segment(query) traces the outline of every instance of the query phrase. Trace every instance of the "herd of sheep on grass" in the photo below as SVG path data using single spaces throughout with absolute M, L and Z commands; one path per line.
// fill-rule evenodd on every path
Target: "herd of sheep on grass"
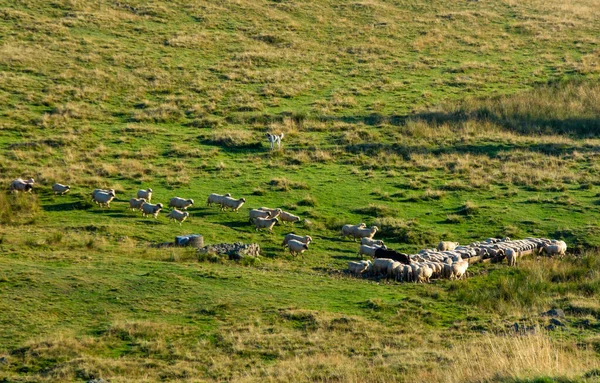
M 378 230 L 377 226 L 368 227 L 363 223 L 355 225 L 344 225 L 340 233 L 342 237 L 350 237 L 355 241 L 360 238 L 358 254 L 361 258 L 365 255 L 373 259 L 348 262 L 349 273 L 359 276 L 382 277 L 403 282 L 428 282 L 433 278 L 460 279 L 464 277 L 468 267 L 470 259 L 476 257 L 483 260 L 491 258 L 501 261 L 506 258 L 509 266 L 515 266 L 518 258 L 531 253 L 544 254 L 549 256 L 565 254 L 567 246 L 564 241 L 541 238 L 527 238 L 523 240 L 517 240 L 489 238 L 482 242 L 475 242 L 463 247 L 456 242 L 443 241 L 434 249 L 424 249 L 416 254 L 405 254 L 387 248 L 383 241 L 373 239 Z M 249 210 L 249 222 L 255 225 L 256 231 L 267 229 L 270 233 L 276 224 L 289 222 L 293 224 L 300 221 L 300 217 L 278 208 L 261 207 Z M 163 208 L 162 203 L 152 204 L 152 188 L 137 191 L 136 198 L 131 198 L 128 207 L 135 211 L 141 211 L 143 216 L 152 216 L 156 219 Z M 190 216 L 187 208 L 194 205 L 193 199 L 174 197 L 169 200 L 168 208 L 173 208 L 168 215 L 168 219 L 178 221 L 180 225 Z M 234 199 L 230 193 L 223 195 L 213 193 L 208 196 L 207 206 L 218 205 L 222 211 L 229 209 L 236 212 L 247 202 L 245 198 Z M 281 246 L 287 247 L 292 255 L 302 254 L 313 240 L 309 235 L 301 236 L 289 232 L 284 239 Z M 102 207 L 109 207 L 116 194 L 114 189 L 96 189 L 91 194 L 92 201 Z M 27 180 L 19 178 L 10 183 L 10 191 L 31 192 L 35 181 L 31 178 Z M 56 183 L 52 187 L 53 193 L 63 195 L 70 191 L 70 186 Z

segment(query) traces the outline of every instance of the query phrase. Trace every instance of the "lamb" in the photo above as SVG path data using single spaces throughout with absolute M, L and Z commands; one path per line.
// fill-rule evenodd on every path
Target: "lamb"
M 194 203 L 193 199 L 185 199 L 178 197 L 174 197 L 172 198 L 171 198 L 168 206 L 171 207 L 187 210 L 188 207 L 194 205 Z
M 393 250 L 382 247 L 376 249 L 373 257 L 376 258 L 392 259 L 392 260 L 400 262 L 404 264 L 411 264 L 411 260 L 407 254 L 397 252 Z
M 288 233 L 284 238 L 284 239 L 281 245 L 285 247 L 290 240 L 296 240 L 304 243 L 308 245 L 308 244 L 312 242 L 312 238 L 311 237 L 307 235 L 303 236 L 299 236 L 292 233 Z
M 213 193 L 211 194 L 210 194 L 207 200 L 207 206 L 212 206 L 213 202 L 215 204 L 221 205 L 222 200 L 226 197 L 231 197 L 231 194 L 229 193 L 222 195 Z
M 289 222 L 293 223 L 298 222 L 301 220 L 300 217 L 299 217 L 288 212 L 282 211 L 280 213 L 280 217 L 283 223 L 288 222 Z
M 374 240 L 370 238 L 365 237 L 361 239 L 361 245 L 375 246 L 382 247 L 384 246 L 384 242 L 381 240 Z
M 19 192 L 17 191 L 31 192 L 31 191 L 35 182 L 33 178 L 30 178 L 26 180 L 20 179 L 22 178 L 17 178 L 11 182 L 9 186 L 9 190 L 12 191 Z
M 269 218 L 271 219 L 257 217 L 259 218 L 254 218 L 254 222 L 256 229 L 256 231 L 259 231 L 259 229 L 263 229 L 265 228 L 272 232 L 272 228 L 277 224 L 278 220 L 278 218 Z
M 348 224 L 343 226 L 341 230 L 341 236 L 344 237 L 353 236 L 355 231 L 366 227 L 365 223 L 361 223 L 357 225 L 352 225 Z
M 253 209 L 249 211 L 249 221 L 252 223 L 256 217 L 257 218 L 274 218 L 272 217 L 271 217 L 271 213 L 267 211 L 257 210 L 258 209 Z
M 168 214 L 168 218 L 173 220 L 177 220 L 181 226 L 183 221 L 185 221 L 189 216 L 189 212 L 185 211 L 185 212 L 175 209 L 174 209 Z
M 137 210 L 141 210 L 142 205 L 147 201 L 143 198 L 138 198 L 140 199 L 135 198 L 131 198 L 129 202 L 130 206 L 130 209 L 134 210 L 133 211 Z
M 281 141 L 284 136 L 284 134 L 282 133 L 278 135 L 269 133 L 266 133 L 267 140 L 269 141 L 271 150 L 274 150 L 274 146 L 276 143 L 279 150 L 281 147 Z
M 370 246 L 366 245 L 361 245 L 359 248 L 358 254 L 362 259 L 362 255 L 365 255 L 375 258 L 375 251 L 381 247 Z
M 509 248 L 508 247 L 505 251 L 505 253 L 507 260 L 509 266 L 515 266 L 518 253 L 515 249 Z
M 462 278 L 465 274 L 468 268 L 469 264 L 467 261 L 460 261 L 455 263 L 454 263 L 450 266 L 452 266 L 452 270 L 453 276 L 456 279 L 462 279 Z
M 365 261 L 354 262 L 352 261 L 348 262 L 348 266 L 349 272 L 355 275 L 360 275 L 364 273 L 368 273 L 372 267 L 372 263 L 368 260 L 363 260 Z
M 230 197 L 224 197 L 221 202 L 221 210 L 225 210 L 229 208 L 237 213 L 238 213 L 238 211 L 246 201 L 245 198 L 241 198 L 236 200 Z
M 365 228 L 357 229 L 353 234 L 354 237 L 357 238 L 368 238 L 372 239 L 375 234 L 378 230 L 378 226 L 373 226 L 370 228 Z
M 308 245 L 305 243 L 295 240 L 291 240 L 287 243 L 287 247 L 290 249 L 290 253 L 293 255 L 301 254 L 306 250 L 308 249 Z
M 102 207 L 106 206 L 106 207 L 110 208 L 110 202 L 115 198 L 115 194 L 111 191 L 112 192 L 97 192 L 93 197 L 93 201 L 97 204 L 98 204 Z
M 152 190 L 153 189 L 149 188 L 145 190 L 141 189 L 137 191 L 137 198 L 144 198 L 149 204 L 151 201 L 152 194 Z
M 141 208 L 143 216 L 145 217 L 149 215 L 152 215 L 156 220 L 159 213 L 163 207 L 163 204 L 160 203 L 156 204 L 152 204 L 148 202 L 144 202 L 146 203 L 143 203 Z
M 450 251 L 455 249 L 459 244 L 458 242 L 441 241 L 438 245 L 437 248 L 439 251 Z
M 52 187 L 54 194 L 58 194 L 63 195 L 69 192 L 70 190 L 70 186 L 68 185 L 63 185 L 59 183 L 55 183 Z

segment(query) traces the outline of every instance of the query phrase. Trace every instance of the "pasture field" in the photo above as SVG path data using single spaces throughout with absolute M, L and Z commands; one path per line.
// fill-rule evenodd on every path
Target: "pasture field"
M 0 382 L 85 382 L 99 378 L 112 382 L 304 382 L 598 382 L 600 377 L 600 11 L 597 0 L 386 1 L 376 0 L 348 2 L 324 0 L 138 1 L 27 0 L 1 3 L 0 19 L 0 186 L 17 177 L 36 179 L 33 195 L 0 194 Z M 511 269 L 505 264 L 473 264 L 468 279 L 419 285 L 355 278 L 345 273 L 348 261 L 356 259 L 357 243 L 338 237 L 342 224 L 363 222 L 381 228 L 376 237 L 395 249 L 409 253 L 447 239 L 467 243 L 489 237 L 548 237 L 566 240 L 570 253 L 562 259 L 527 258 Z M 199 256 L 190 248 L 159 248 L 152 246 L 184 233 L 201 233 L 206 243 L 257 242 L 263 251 L 260 259 L 238 263 Z M 128 209 L 128 199 L 149 186 L 154 190 L 152 201 L 166 204 L 174 195 L 196 200 L 184 225 L 168 222 L 165 209 L 156 221 Z M 281 207 L 303 218 L 302 223 L 275 226 L 273 233 L 255 231 L 248 221 L 248 208 Z M 248 200 L 238 214 L 204 206 L 209 193 L 229 193 Z M 284 235 L 292 231 L 313 236 L 314 242 L 302 256 L 293 257 L 280 246 Z M 94 188 L 114 188 L 118 195 L 107 210 L 90 203 L 89 193 Z M 283 150 L 269 151 L 265 132 L 284 133 Z M 71 184 L 71 193 L 53 196 L 52 183 Z M 540 314 L 554 308 L 564 310 L 565 317 L 551 318 Z

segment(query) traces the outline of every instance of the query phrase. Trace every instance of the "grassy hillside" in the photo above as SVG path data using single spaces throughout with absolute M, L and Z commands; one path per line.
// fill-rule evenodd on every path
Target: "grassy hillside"
M 148 2 L 25 1 L 2 4 L 0 14 L 0 185 L 18 177 L 37 179 L 33 195 L 0 195 L 0 382 L 79 382 L 101 377 L 111 382 L 296 381 L 592 382 L 598 379 L 600 292 L 600 82 L 600 10 L 593 0 L 555 1 L 253 1 Z M 436 281 L 426 286 L 354 279 L 342 272 L 356 256 L 357 244 L 337 236 L 343 223 L 375 223 L 388 246 L 407 252 L 434 245 L 442 238 L 466 243 L 492 236 L 564 238 L 571 254 L 563 260 L 526 259 L 515 269 L 500 264 L 474 265 L 467 281 Z M 160 249 L 151 245 L 187 233 L 203 233 L 206 242 L 259 242 L 263 255 L 257 262 L 212 262 L 187 249 Z M 174 195 L 194 199 L 190 220 L 181 225 L 142 217 L 126 208 L 138 188 L 154 188 L 153 201 L 165 203 Z M 276 226 L 273 233 L 257 233 L 247 220 L 248 209 L 263 206 L 282 207 L 304 218 L 296 227 Z M 216 191 L 248 199 L 239 214 L 204 206 L 207 195 Z M 295 259 L 280 247 L 284 233 L 310 234 L 315 240 L 308 252 Z M 88 201 L 91 189 L 114 188 L 118 194 L 110 209 L 101 209 Z M 264 133 L 284 132 L 283 150 L 270 152 Z M 538 315 L 551 308 L 562 308 L 567 316 L 552 330 L 549 318 Z M 72 185 L 66 197 L 51 194 L 53 182 Z M 526 331 L 514 333 L 515 322 Z

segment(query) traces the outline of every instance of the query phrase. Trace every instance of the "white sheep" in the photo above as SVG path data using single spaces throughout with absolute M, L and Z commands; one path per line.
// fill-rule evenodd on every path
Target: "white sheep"
M 451 265 L 452 267 L 452 273 L 454 278 L 457 279 L 462 279 L 464 275 L 465 275 L 468 268 L 469 264 L 468 262 L 463 260 L 463 261 L 456 262 Z
M 458 242 L 442 241 L 438 244 L 437 249 L 440 251 L 451 251 L 455 249 L 459 244 Z
M 278 208 L 272 209 L 274 208 L 262 207 L 261 207 L 257 209 L 263 211 L 265 211 L 271 213 L 271 215 L 275 216 L 275 214 L 280 215 L 282 211 L 282 209 Z
M 151 188 L 149 188 L 145 190 L 141 189 L 137 191 L 137 198 L 144 198 L 149 203 L 151 202 L 152 192 L 153 192 Z
M 361 245 L 359 248 L 358 255 L 362 258 L 363 255 L 366 255 L 375 258 L 375 251 L 383 246 L 375 246 Z
M 366 227 L 365 223 L 361 223 L 357 225 L 352 225 L 348 224 L 344 225 L 341 230 L 341 236 L 343 237 L 354 236 L 354 232 L 359 229 L 365 228 Z
M 63 195 L 69 192 L 70 190 L 70 186 L 68 185 L 63 185 L 59 183 L 55 183 L 52 187 L 54 194 L 58 194 Z
M 308 244 L 295 240 L 291 239 L 293 240 L 288 241 L 287 245 L 286 245 L 289 249 L 291 254 L 294 255 L 301 254 L 305 251 L 308 250 Z
M 540 254 L 544 253 L 549 256 L 557 255 L 561 255 L 561 256 L 565 254 L 565 251 L 562 245 L 558 244 L 551 244 L 553 245 L 548 244 L 541 248 Z
M 22 178 L 17 178 L 11 182 L 9 186 L 9 190 L 12 191 L 19 192 L 17 191 L 31 192 L 33 187 L 33 185 L 35 182 L 33 178 L 30 178 L 26 180 L 20 179 Z
M 348 262 L 348 266 L 349 272 L 356 275 L 367 274 L 370 270 L 372 268 L 372 264 L 370 260 L 362 260 L 364 261 L 354 262 L 352 261 Z
M 116 191 L 113 189 L 94 189 L 91 194 L 91 198 L 95 203 L 95 195 L 98 193 L 111 193 L 115 195 L 116 197 Z
M 229 208 L 237 213 L 239 209 L 246 202 L 245 198 L 236 199 L 229 197 L 224 197 L 221 201 L 221 210 L 225 210 Z
M 511 248 L 507 248 L 505 251 L 505 253 L 507 260 L 509 266 L 516 266 L 516 261 L 518 254 L 518 253 L 515 249 Z
M 168 214 L 168 218 L 173 220 L 177 220 L 181 226 L 183 221 L 185 221 L 189 216 L 189 212 L 185 211 L 185 212 L 175 209 L 174 209 Z
M 274 150 L 274 146 L 276 143 L 279 150 L 281 147 L 281 140 L 283 139 L 284 135 L 283 133 L 279 134 L 280 135 L 270 133 L 266 133 L 267 140 L 269 141 L 271 150 Z
M 309 235 L 302 236 L 296 235 L 292 233 L 288 233 L 284 238 L 284 239 L 281 245 L 285 247 L 290 240 L 296 240 L 300 242 L 302 242 L 308 245 L 312 242 L 312 237 L 308 236 Z
M 277 224 L 278 220 L 277 218 L 268 219 L 266 218 L 261 218 L 259 217 L 254 219 L 254 221 L 255 227 L 257 232 L 261 229 L 267 229 L 271 232 L 272 232 L 272 228 Z
M 212 206 L 213 203 L 219 205 L 221 205 L 223 198 L 227 197 L 231 197 L 231 194 L 229 193 L 222 195 L 214 193 L 213 193 L 211 194 L 210 194 L 207 200 L 207 206 Z
M 129 202 L 130 206 L 130 210 L 131 208 L 133 211 L 137 210 L 141 210 L 141 206 L 147 201 L 143 198 L 131 198 Z
M 381 240 L 374 240 L 370 238 L 365 237 L 361 239 L 361 245 L 376 246 L 380 246 L 378 247 L 384 246 L 384 242 Z
M 415 275 L 414 280 L 415 283 L 428 283 L 430 278 L 433 274 L 433 270 L 426 264 L 419 264 L 417 266 Z
M 194 203 L 193 199 L 186 199 L 178 197 L 174 197 L 170 199 L 168 207 L 172 207 L 187 210 L 188 207 L 194 205 Z
M 353 236 L 356 238 L 361 238 L 361 242 L 363 238 L 368 238 L 372 239 L 375 234 L 378 230 L 378 226 L 373 226 L 370 228 L 361 228 L 354 231 Z
M 280 218 L 282 222 L 282 223 L 289 222 L 293 223 L 298 222 L 301 220 L 300 217 L 290 213 L 289 212 L 281 211 L 280 214 Z
M 392 259 L 386 258 L 377 258 L 373 260 L 373 271 L 375 275 L 385 274 L 387 278 L 388 272 L 388 268 L 392 267 L 394 262 Z
M 275 217 L 271 217 L 271 213 L 269 211 L 265 211 L 256 209 L 253 209 L 249 211 L 249 221 L 252 222 L 253 222 L 255 218 L 273 218 Z
M 159 203 L 157 204 L 153 204 L 146 202 L 144 203 L 143 203 L 141 208 L 142 212 L 142 215 L 145 217 L 149 215 L 152 215 L 156 220 L 157 218 L 159 213 L 163 207 L 163 204 Z
M 112 192 L 98 192 L 94 194 L 93 201 L 97 204 L 98 204 L 102 207 L 106 206 L 106 207 L 110 208 L 110 202 L 115 198 L 115 194 L 111 191 Z

